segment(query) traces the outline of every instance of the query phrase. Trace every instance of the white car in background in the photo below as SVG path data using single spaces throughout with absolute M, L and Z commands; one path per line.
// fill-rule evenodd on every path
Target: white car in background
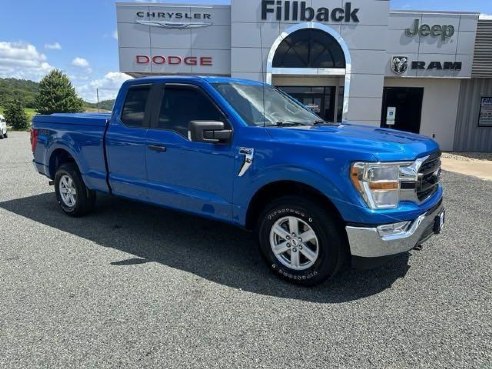
M 0 115 L 0 139 L 7 138 L 7 123 L 3 115 Z

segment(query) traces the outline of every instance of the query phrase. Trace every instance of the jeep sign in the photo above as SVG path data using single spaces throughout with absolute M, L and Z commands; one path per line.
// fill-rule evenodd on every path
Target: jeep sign
M 452 25 L 434 25 L 432 26 L 425 24 L 420 25 L 419 27 L 420 21 L 419 19 L 415 19 L 414 23 L 412 28 L 405 29 L 405 34 L 410 37 L 413 37 L 418 35 L 422 37 L 430 36 L 435 37 L 440 37 L 443 42 L 448 38 L 450 38 L 454 35 L 455 31 L 455 27 Z

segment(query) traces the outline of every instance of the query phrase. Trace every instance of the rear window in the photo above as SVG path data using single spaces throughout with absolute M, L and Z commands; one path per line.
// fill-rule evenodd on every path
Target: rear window
M 148 97 L 150 92 L 150 86 L 146 85 L 147 86 L 138 86 L 132 87 L 128 90 L 125 101 L 121 117 L 121 121 L 126 125 L 132 127 L 144 127 L 145 110 L 147 102 Z

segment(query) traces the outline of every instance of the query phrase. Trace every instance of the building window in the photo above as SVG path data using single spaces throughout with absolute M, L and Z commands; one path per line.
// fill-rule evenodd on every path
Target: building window
M 346 65 L 344 53 L 340 45 L 333 36 L 321 30 L 313 29 L 302 29 L 291 34 L 283 40 L 276 51 L 273 63 L 273 68 L 345 68 Z

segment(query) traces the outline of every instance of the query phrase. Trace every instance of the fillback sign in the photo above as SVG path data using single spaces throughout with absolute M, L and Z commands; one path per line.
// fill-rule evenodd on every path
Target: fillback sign
M 330 20 L 334 22 L 347 22 L 359 23 L 359 18 L 358 16 L 359 8 L 352 8 L 352 2 L 346 2 L 344 8 L 339 7 L 337 8 L 329 9 L 325 7 L 315 8 L 309 7 L 305 1 L 292 1 L 270 0 L 263 0 L 261 16 L 262 20 L 268 20 L 268 15 L 271 14 L 274 16 L 274 20 L 279 21 L 304 21 L 309 22 L 313 21 L 324 22 L 329 22 Z

